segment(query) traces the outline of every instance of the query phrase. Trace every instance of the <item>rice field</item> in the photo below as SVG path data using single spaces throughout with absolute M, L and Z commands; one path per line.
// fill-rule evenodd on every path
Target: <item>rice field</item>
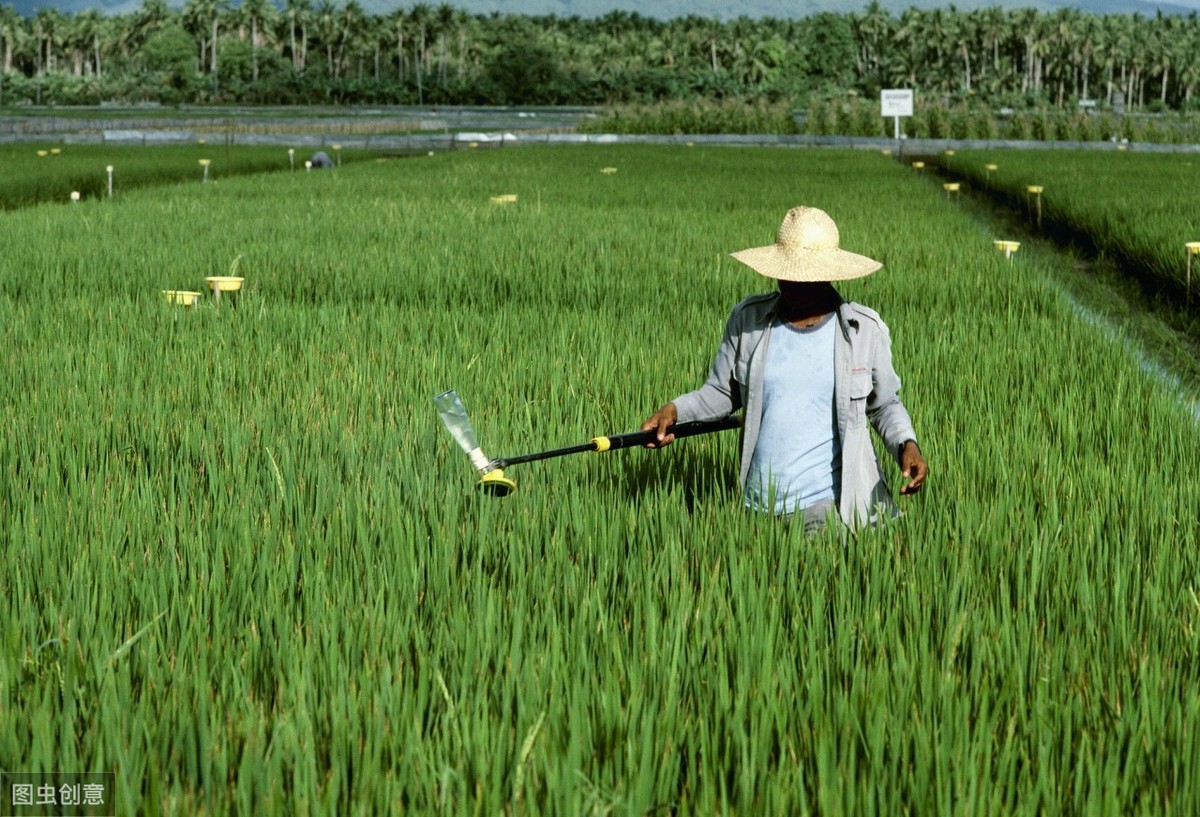
M 305 164 L 318 148 L 257 147 L 226 145 L 219 135 L 211 141 L 199 140 L 194 144 L 148 148 L 129 144 L 105 145 L 73 144 L 56 142 L 0 145 L 0 210 L 16 209 L 42 203 L 67 203 L 121 197 L 131 190 L 173 183 L 198 182 L 217 182 L 229 177 L 275 171 L 306 171 Z M 336 152 L 330 146 L 324 152 L 340 161 L 361 161 L 376 158 L 376 153 L 360 150 Z
M 1148 290 L 1185 305 L 1200 300 L 1200 274 L 1194 269 L 1200 248 L 1200 220 L 1196 206 L 1198 193 L 1195 178 L 1200 160 L 1194 153 L 1158 154 L 1129 151 L 1082 151 L 1064 162 L 1060 151 L 972 152 L 959 153 L 945 162 L 949 167 L 1024 212 L 1032 226 L 1077 235 L 1125 267 L 1136 270 Z
M 1189 404 L 1142 365 L 1122 337 L 1084 320 L 1051 283 L 1057 256 L 1027 247 L 1006 260 L 985 228 L 906 166 L 863 152 L 576 145 L 353 163 L 330 173 L 278 173 L 157 187 L 0 213 L 9 250 L 0 255 L 0 532 L 0 770 L 114 772 L 117 814 L 1194 814 L 1200 806 L 1200 480 L 1200 427 Z M 430 398 L 457 388 L 489 457 L 525 453 L 633 429 L 662 402 L 703 380 L 731 305 L 770 285 L 726 254 L 772 240 L 783 212 L 801 202 L 825 208 L 838 222 L 844 247 L 881 259 L 884 271 L 842 289 L 882 314 L 932 477 L 899 521 L 849 540 L 832 531 L 815 538 L 740 509 L 734 433 L 685 440 L 663 451 L 631 450 L 513 466 L 517 492 L 501 501 L 476 492 L 473 468 L 439 423 Z M 172 307 L 162 290 L 197 290 L 234 268 L 246 283 L 236 298 Z

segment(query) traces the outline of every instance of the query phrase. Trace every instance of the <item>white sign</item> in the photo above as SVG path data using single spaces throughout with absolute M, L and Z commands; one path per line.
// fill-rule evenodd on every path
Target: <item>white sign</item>
M 913 89 L 885 89 L 880 91 L 881 115 L 885 117 L 913 116 Z

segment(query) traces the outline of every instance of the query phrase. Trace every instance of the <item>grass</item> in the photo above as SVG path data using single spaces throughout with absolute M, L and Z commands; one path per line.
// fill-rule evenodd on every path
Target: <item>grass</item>
M 1193 394 L 1200 388 L 1200 327 L 1192 301 L 1200 302 L 1200 269 L 1193 271 L 1192 294 L 1188 294 L 1186 243 L 1196 222 L 1187 206 L 1192 197 L 1186 177 L 1194 161 L 1185 155 L 1151 155 L 1120 152 L 1071 154 L 1066 162 L 1062 152 L 1010 151 L 1001 156 L 971 151 L 942 159 L 946 170 L 966 177 L 973 189 L 991 203 L 987 218 L 1008 236 L 1067 248 L 1070 260 L 1057 268 L 1055 278 L 1100 321 L 1122 327 L 1156 362 L 1178 377 Z M 1042 224 L 1037 224 L 1037 203 L 1025 189 L 1034 183 L 1041 185 Z M 997 166 L 990 174 L 986 165 Z
M 1057 151 L 1011 151 L 1001 159 L 976 151 L 955 155 L 951 167 L 1027 213 L 1031 224 L 1036 224 L 1036 202 L 1025 189 L 1030 185 L 1041 185 L 1042 229 L 1066 234 L 1093 247 L 1120 265 L 1134 271 L 1152 295 L 1182 302 L 1186 299 L 1187 242 L 1200 240 L 1200 225 L 1191 206 L 1195 198 L 1190 178 L 1200 160 L 1188 154 L 1161 155 L 1116 150 L 1081 153 L 1064 162 Z M 985 164 L 998 164 L 990 179 Z
M 12 361 L 0 373 L 0 519 L 3 525 L 0 768 L 114 770 L 120 814 L 467 812 L 576 813 L 1193 813 L 1200 800 L 1200 604 L 1197 600 L 1200 428 L 1175 394 L 1047 284 L 1059 257 L 1038 247 L 1005 261 L 969 214 L 899 164 L 861 153 L 590 146 L 523 151 L 473 151 L 349 166 L 334 174 L 274 174 L 128 192 L 120 201 L 31 208 L 3 216 L 16 251 L 0 257 L 0 342 Z M 729 307 L 767 285 L 726 253 L 771 240 L 782 213 L 799 202 L 824 207 L 839 223 L 844 247 L 884 260 L 885 270 L 844 290 L 879 311 L 891 327 L 896 362 L 933 476 L 900 522 L 843 542 L 835 531 L 816 539 L 740 509 L 732 434 L 693 439 L 661 452 L 634 450 L 513 467 L 518 492 L 501 502 L 476 493 L 469 464 L 441 427 L 429 399 L 449 386 L 459 390 L 489 456 L 536 450 L 634 428 L 662 401 L 702 381 Z M 169 308 L 159 290 L 197 287 L 240 255 L 247 286 L 236 307 Z M 496 193 L 520 194 L 511 206 L 489 204 Z
M 46 202 L 71 203 L 71 192 L 78 192 L 81 200 L 109 198 L 107 167 L 113 167 L 113 196 L 122 196 L 128 191 L 150 186 L 203 180 L 201 159 L 211 161 L 208 178 L 213 182 L 235 176 L 290 170 L 293 166 L 286 147 L 228 146 L 218 139 L 210 143 L 178 146 L 148 148 L 134 145 L 82 145 L 51 142 L 0 146 L 0 165 L 5 175 L 0 191 L 0 209 L 11 210 Z M 344 151 L 343 162 L 368 160 L 378 156 L 373 151 Z M 294 150 L 294 168 L 300 172 L 313 151 L 302 148 Z

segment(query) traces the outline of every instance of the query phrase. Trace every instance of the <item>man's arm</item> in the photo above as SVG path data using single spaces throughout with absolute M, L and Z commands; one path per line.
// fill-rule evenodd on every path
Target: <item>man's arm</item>
M 890 335 L 885 327 L 881 325 L 873 355 L 873 390 L 867 401 L 867 413 L 869 420 L 900 467 L 902 473 L 908 480 L 900 489 L 900 493 L 906 495 L 915 493 L 920 490 L 928 475 L 928 465 L 919 448 L 910 415 L 898 396 L 901 382 L 893 367 L 890 345 Z

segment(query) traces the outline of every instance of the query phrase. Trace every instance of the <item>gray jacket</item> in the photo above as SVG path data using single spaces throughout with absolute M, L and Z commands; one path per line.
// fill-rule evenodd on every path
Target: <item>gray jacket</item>
M 896 509 L 874 453 L 867 427 L 868 419 L 893 457 L 898 458 L 905 441 L 917 440 L 909 414 L 898 398 L 901 383 L 892 366 L 889 331 L 876 312 L 854 302 L 841 302 L 836 313 L 841 330 L 835 336 L 835 402 L 842 453 L 841 495 L 837 498 L 840 517 L 852 531 L 863 524 L 874 523 L 880 510 L 894 516 Z M 775 319 L 779 294 L 774 293 L 749 297 L 733 308 L 709 375 L 701 389 L 674 398 L 679 422 L 719 419 L 739 409 L 745 408 L 741 445 L 740 482 L 744 487 L 761 425 L 764 369 L 770 333 L 768 329 Z

